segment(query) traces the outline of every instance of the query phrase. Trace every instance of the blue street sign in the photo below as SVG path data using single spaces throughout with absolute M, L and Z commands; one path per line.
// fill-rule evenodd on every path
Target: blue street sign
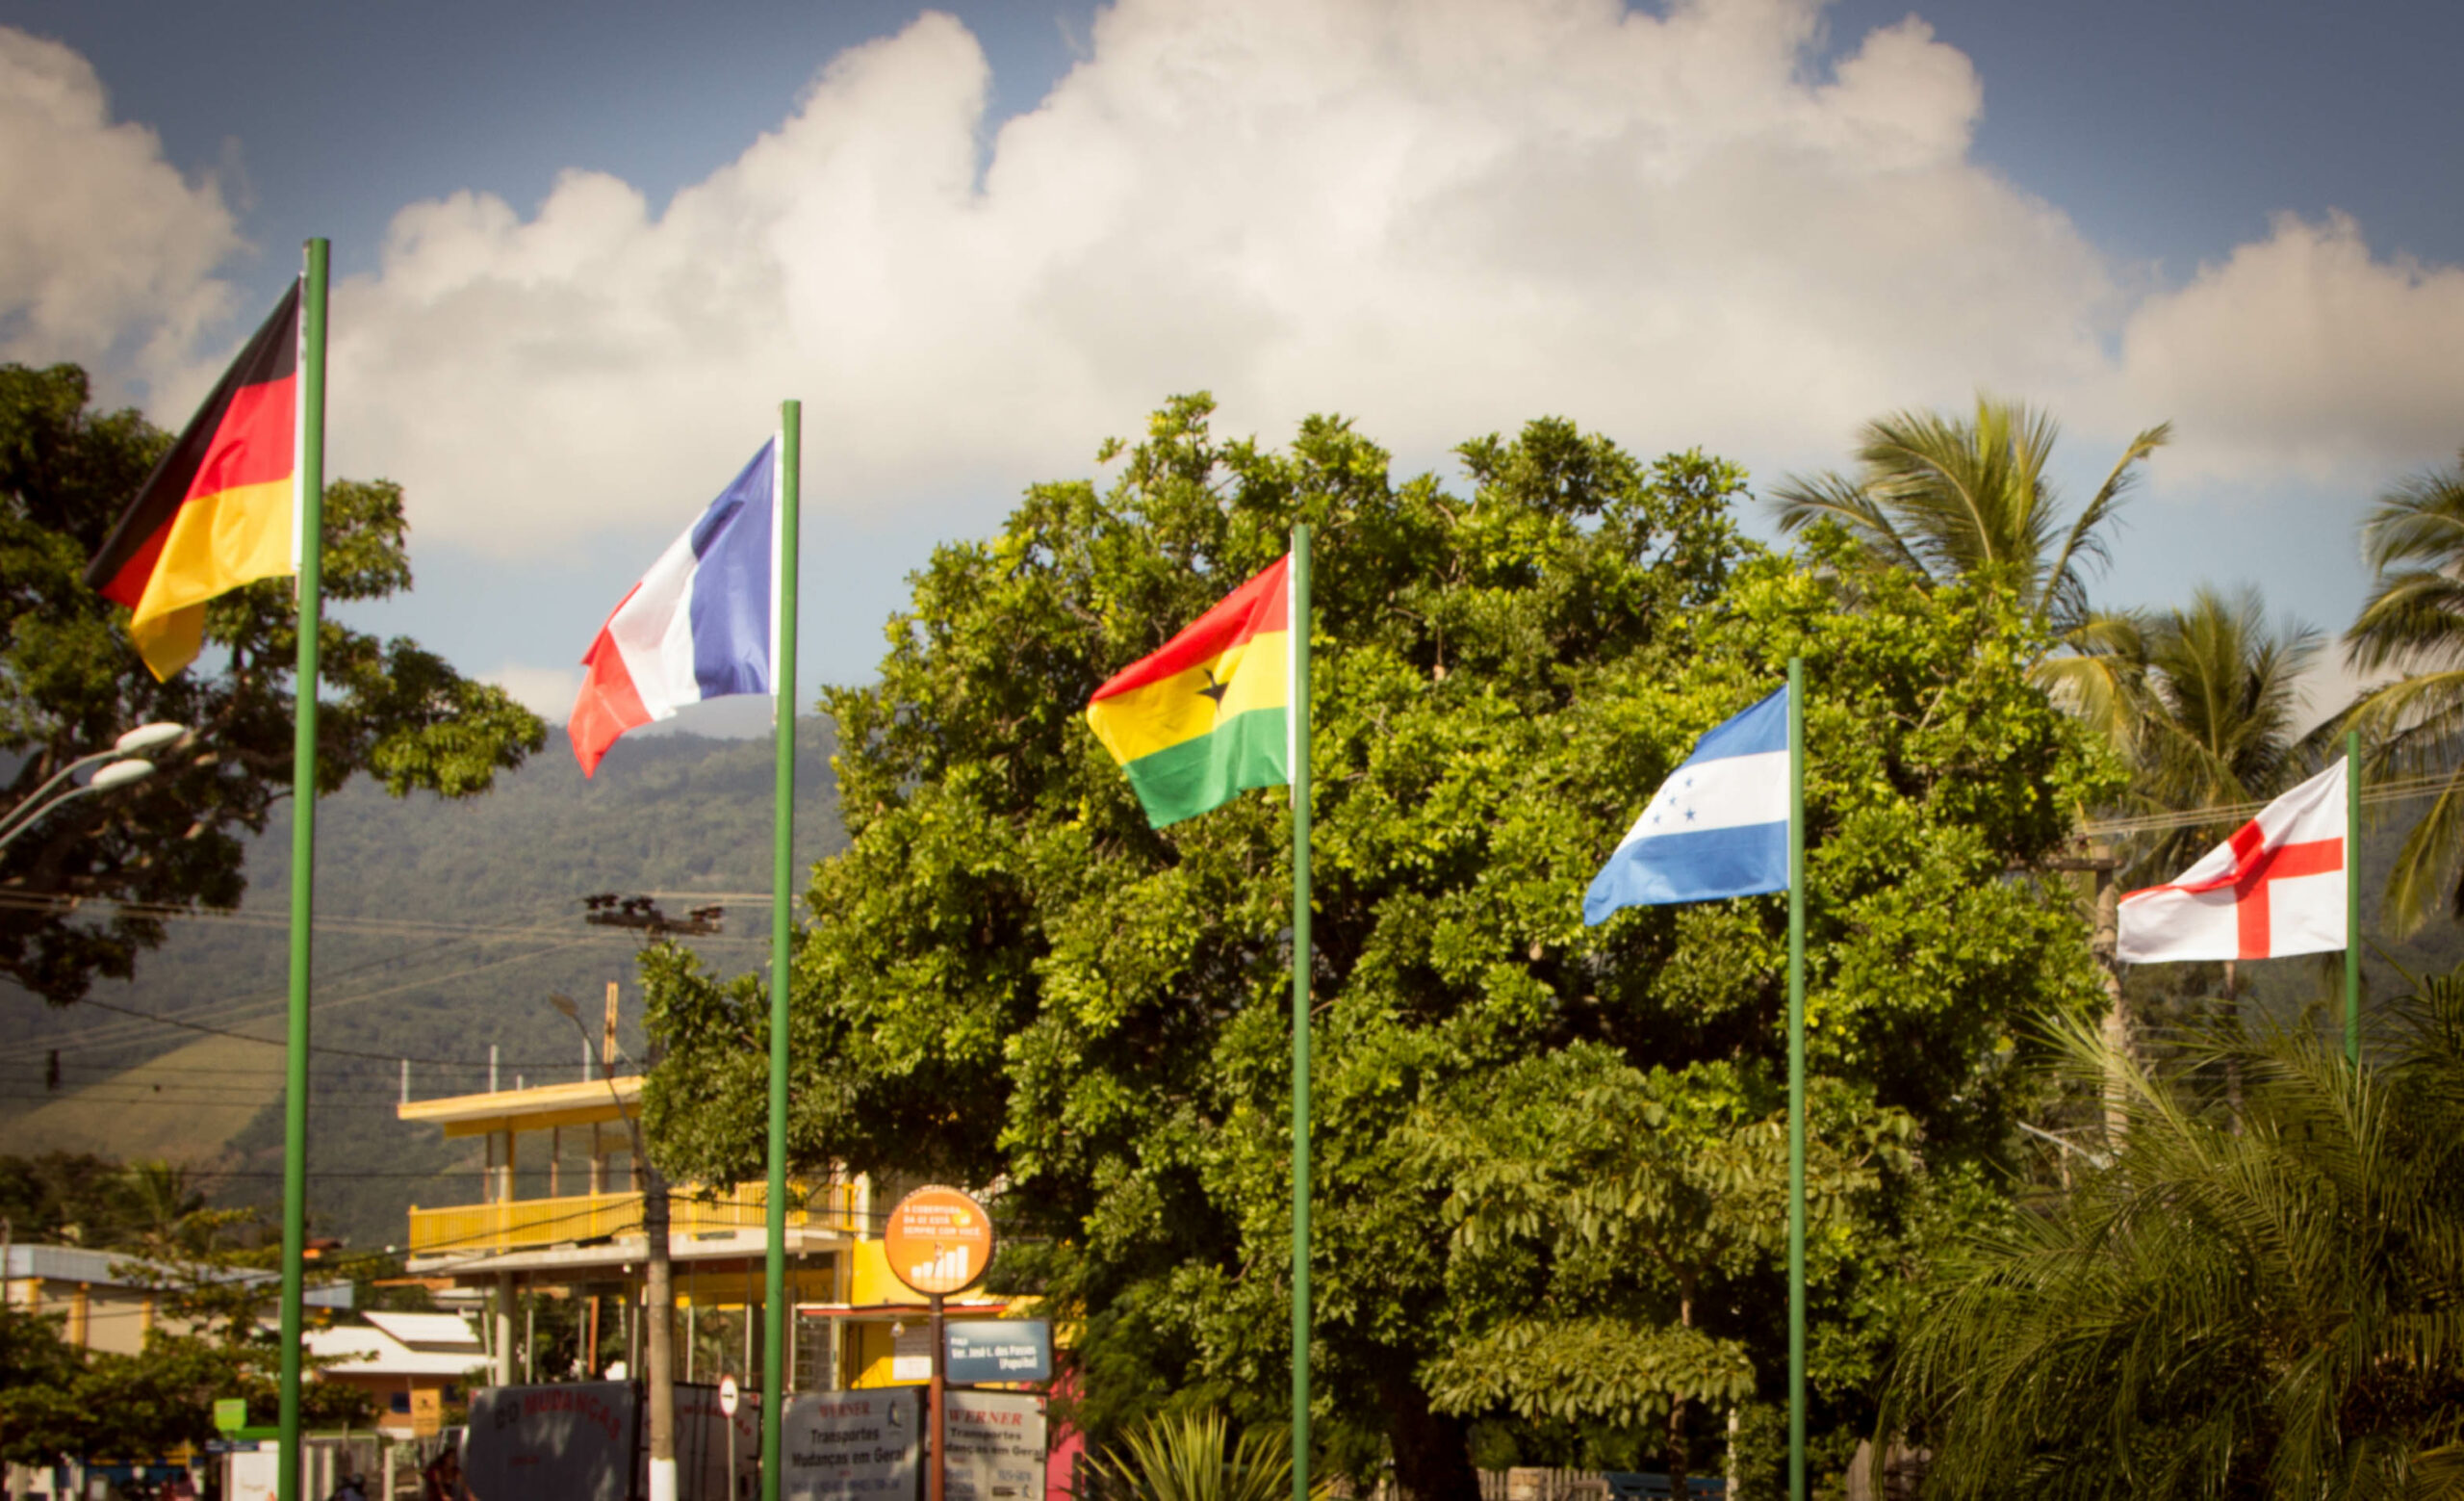
M 952 1321 L 946 1325 L 945 1380 L 959 1384 L 1047 1381 L 1051 1374 L 1051 1337 L 1049 1321 L 1041 1319 Z

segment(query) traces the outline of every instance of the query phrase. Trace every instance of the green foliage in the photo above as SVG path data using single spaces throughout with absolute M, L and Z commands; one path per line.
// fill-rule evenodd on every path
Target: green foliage
M 1730 1407 L 1754 1395 L 1758 1375 L 1744 1339 L 1756 1327 L 1733 1311 L 1762 1292 L 1763 1274 L 1785 1247 L 1787 1167 L 1784 1107 L 1767 1086 L 1752 1092 L 1725 1061 L 1644 1072 L 1600 1045 L 1577 1044 L 1459 1083 L 1405 1134 L 1423 1172 L 1450 1188 L 1442 1213 L 1454 1225 L 1446 1291 L 1469 1335 L 1429 1364 L 1432 1397 L 1440 1410 L 1508 1410 L 1526 1419 L 1628 1428 L 1681 1422 L 1685 1404 Z M 1884 1164 L 1907 1172 L 1914 1122 L 1903 1112 L 1861 1110 L 1836 1084 L 1826 1089 L 1810 1135 L 1809 1227 L 1816 1280 L 1828 1281 L 1870 1213 Z
M 125 611 L 87 588 L 81 572 L 169 439 L 132 412 L 90 413 L 85 374 L 70 365 L 39 371 L 0 365 L 0 749 L 17 758 L 10 797 L 21 800 L 64 764 L 140 723 L 169 719 L 191 726 L 194 738 L 155 756 L 161 772 L 132 790 L 73 802 L 0 854 L 0 887 L 18 893 L 186 906 L 233 907 L 244 888 L 242 834 L 262 832 L 273 801 L 290 794 L 293 733 L 291 670 L 298 631 L 291 580 L 267 580 L 225 594 L 207 608 L 207 657 L 167 683 L 155 683 L 126 640 Z M 321 636 L 324 677 L 317 783 L 328 793 L 364 769 L 398 795 L 419 788 L 457 797 L 480 792 L 544 742 L 542 723 L 498 688 L 469 680 L 406 637 L 384 641 L 326 620 Z M 59 1004 L 84 996 L 95 975 L 127 977 L 139 953 L 163 942 L 163 921 L 120 909 L 107 922 L 71 921 L 65 905 L 14 904 L 0 919 L 0 973 Z M 411 584 L 399 486 L 338 481 L 327 488 L 325 597 L 332 602 L 384 599 Z
M 2389 927 L 2411 934 L 2443 906 L 2455 917 L 2464 913 L 2464 456 L 2454 466 L 2411 475 L 2381 495 L 2363 528 L 2364 554 L 2376 575 L 2371 594 L 2348 635 L 2347 665 L 2367 676 L 2397 668 L 2402 677 L 2365 695 L 2348 713 L 2371 744 L 2373 769 L 2445 774 L 2449 779 L 2403 846 L 2387 885 Z
M 10 1313 L 0 1315 L 0 1461 L 39 1465 L 66 1460 L 150 1459 L 185 1444 L 201 1445 L 216 1436 L 211 1407 L 216 1398 L 242 1396 L 254 1413 L 271 1413 L 277 1406 L 278 1356 L 270 1338 L 250 1341 L 153 1332 L 138 1356 L 78 1351 L 60 1337 L 58 1318 Z M 345 1385 L 311 1381 L 302 1387 L 303 1420 L 312 1428 L 369 1425 L 374 1415 L 373 1400 L 363 1390 Z
M 1233 1438 L 1223 1415 L 1217 1411 L 1191 1412 L 1151 1420 L 1126 1436 L 1118 1447 L 1095 1461 L 1096 1491 L 1108 1501 L 1285 1501 L 1293 1491 L 1293 1470 L 1289 1436 L 1253 1428 Z M 1312 1486 L 1313 1498 L 1330 1494 L 1322 1482 Z
M 200 1253 L 218 1243 L 237 1221 L 209 1207 L 191 1168 L 154 1158 L 123 1164 L 95 1154 L 54 1152 L 34 1155 L 0 1155 L 0 1213 L 16 1244 L 52 1242 L 166 1256 Z
M 1972 422 L 1921 411 L 1900 411 L 1869 422 L 1861 429 L 1856 480 L 1831 474 L 1788 481 L 1775 493 L 1780 526 L 1794 532 L 1825 520 L 1841 526 L 1878 561 L 1945 582 L 2000 573 L 2063 634 L 2091 617 L 2086 595 L 2086 571 L 2108 556 L 2102 531 L 2135 482 L 2137 465 L 2170 438 L 2169 423 L 2137 434 L 2086 506 L 2064 527 L 2057 497 L 2045 474 L 2059 429 L 2048 414 L 2029 406 L 1979 396 Z
M 1917 1424 L 1937 1451 L 1927 1493 L 1949 1496 L 2354 1497 L 2451 1494 L 2464 1426 L 2464 1316 L 2452 1292 L 2464 1276 L 2464 974 L 2433 983 L 2357 1073 L 2335 1047 L 2307 1034 L 2220 1030 L 2204 1039 L 2205 1062 L 2237 1064 L 2243 1082 L 2239 1120 L 2182 1082 L 2156 1079 L 2113 1057 L 2087 1027 L 2062 1031 L 2067 1064 L 2085 1078 L 2126 1078 L 2130 1127 L 2117 1161 L 2079 1179 L 2071 1193 L 1964 1245 L 1924 1308 L 1895 1379 L 1891 1422 Z
M 136 1356 L 76 1349 L 63 1339 L 61 1315 L 30 1316 L 0 1307 L 0 1460 L 28 1464 L 117 1458 L 142 1460 L 215 1437 L 211 1407 L 216 1398 L 242 1397 L 260 1414 L 275 1410 L 280 1359 L 275 1314 L 280 1281 L 271 1274 L 272 1251 L 240 1243 L 234 1234 L 255 1227 L 253 1215 L 207 1209 L 177 1168 L 143 1162 L 116 1174 L 115 1202 L 126 1211 L 116 1243 L 144 1256 L 115 1265 L 114 1276 L 155 1290 L 157 1322 Z M 374 1415 L 373 1400 L 357 1386 L 311 1381 L 302 1386 L 303 1413 L 310 1426 L 366 1425 Z M 311 1372 L 339 1362 L 311 1359 Z M 355 1268 L 345 1265 L 329 1269 L 348 1278 Z
M 1767 1132 L 1781 1066 L 1784 903 L 1775 898 L 1628 913 L 1586 929 L 1580 894 L 1643 797 L 1708 728 L 1771 689 L 1795 653 L 1810 660 L 1813 924 L 1810 1047 L 1834 1133 L 1822 1171 L 1850 1209 L 1826 1222 L 1824 1316 L 1839 1327 L 1814 1354 L 1829 1422 L 1861 1422 L 1856 1393 L 1879 1363 L 1915 1230 L 2002 1148 L 2016 1018 L 2092 1003 L 2087 952 L 2067 898 L 2012 875 L 2060 841 L 2075 809 L 2113 795 L 2114 763 L 2026 681 L 2043 639 L 2033 611 L 1991 581 L 1932 582 L 1873 565 L 1832 531 L 1810 567 L 1765 554 L 1733 529 L 1741 474 L 1697 453 L 1644 463 L 1559 421 L 1463 446 L 1472 493 L 1389 477 L 1386 455 L 1339 420 L 1311 419 L 1283 453 L 1211 434 L 1203 397 L 1160 411 L 1111 482 L 1037 485 L 995 539 L 941 548 L 891 627 L 879 685 L 831 693 L 849 850 L 816 869 L 794 977 L 790 1145 L 796 1161 L 1005 1186 L 997 1208 L 1059 1307 L 1083 1319 L 1080 1418 L 1101 1438 L 1156 1412 L 1221 1405 L 1248 1428 L 1289 1421 L 1288 799 L 1270 790 L 1158 833 L 1080 718 L 1088 694 L 1281 553 L 1294 521 L 1316 528 L 1314 1427 L 1331 1463 L 1359 1475 L 1391 1454 L 1398 1485 L 1420 1495 L 1466 1494 L 1468 1411 L 1438 1410 L 1449 1359 L 1513 1332 L 1514 1290 L 1608 1278 L 1626 1351 L 1683 1327 L 1665 1269 L 1641 1263 L 1611 1275 L 1571 1209 L 1456 1198 L 1447 1163 L 1495 1109 L 1583 1107 L 1502 1088 L 1567 1049 L 1605 1092 L 1656 1066 L 1673 1081 L 1726 1080 L 1737 1102 L 1661 1123 L 1668 1136 L 1613 1149 L 1575 1120 L 1525 1122 L 1536 1163 L 1568 1179 L 1597 1160 L 1623 1164 L 1656 1219 L 1628 1231 L 1700 1255 L 1767 1189 Z M 722 985 L 673 956 L 646 970 L 669 1061 L 652 1080 L 648 1117 L 674 1167 L 718 1182 L 759 1176 L 766 1020 L 750 984 Z M 1620 1421 L 1656 1409 L 1671 1386 L 1715 1395 L 1777 1381 L 1784 1324 L 1767 1230 L 1705 1261 L 1703 1286 L 1736 1290 L 1690 1385 L 1625 1365 L 1583 1407 Z M 1488 1413 L 1541 1448 L 1580 1438 L 1516 1415 L 1506 1390 Z M 1688 1176 L 1683 1148 L 1715 1139 L 1736 1176 Z

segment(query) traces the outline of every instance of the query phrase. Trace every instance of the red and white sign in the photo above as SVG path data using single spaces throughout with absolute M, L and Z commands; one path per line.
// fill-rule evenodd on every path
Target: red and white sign
M 739 1404 L 739 1388 L 732 1374 L 723 1376 L 718 1390 L 718 1404 L 723 1414 L 732 1417 L 736 1413 Z
M 2136 963 L 2260 959 L 2345 949 L 2348 945 L 2346 857 L 2347 764 L 2343 759 L 2282 796 L 2171 883 L 2127 893 L 2119 902 L 2118 957 Z

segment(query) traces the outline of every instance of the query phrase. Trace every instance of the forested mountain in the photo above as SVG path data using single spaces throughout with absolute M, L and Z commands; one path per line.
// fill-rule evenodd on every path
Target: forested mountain
M 417 1098 L 486 1089 L 493 1045 L 502 1084 L 579 1078 L 580 1042 L 545 997 L 561 989 L 596 1019 L 608 981 L 622 982 L 622 1045 L 639 1050 L 640 995 L 632 968 L 638 935 L 583 923 L 586 893 L 654 894 L 672 917 L 706 904 L 725 906 L 724 935 L 692 943 L 723 973 L 766 966 L 774 772 L 771 741 L 674 735 L 628 738 L 586 783 L 560 738 L 489 795 L 458 804 L 422 793 L 397 801 L 362 779 L 320 806 L 309 1210 L 318 1230 L 374 1247 L 403 1240 L 403 1205 L 471 1202 L 477 1190 L 477 1146 L 395 1120 L 405 1057 Z M 57 1011 L 21 993 L 0 994 L 0 1152 L 90 1151 L 124 1157 L 166 1155 L 217 1169 L 219 1203 L 273 1204 L 278 1196 L 290 824 L 286 803 L 248 853 L 249 892 L 239 913 L 173 921 L 166 946 L 141 958 L 133 982 L 99 982 L 89 1001 Z M 835 739 L 826 718 L 799 727 L 797 876 L 842 842 L 829 761 Z

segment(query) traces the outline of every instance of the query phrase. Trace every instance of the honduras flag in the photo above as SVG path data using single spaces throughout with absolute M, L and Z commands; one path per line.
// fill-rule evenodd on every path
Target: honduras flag
M 610 746 L 627 730 L 673 716 L 682 706 L 721 696 L 773 692 L 772 663 L 777 660 L 777 513 L 780 503 L 778 443 L 767 443 L 688 531 L 668 548 L 620 603 L 585 655 L 585 680 L 568 724 L 574 750 L 587 777 Z
M 1690 757 L 1671 773 L 1589 888 L 1583 907 L 1586 924 L 1598 924 L 1624 907 L 1691 902 L 1786 890 L 1790 773 L 1787 747 L 1787 690 L 1784 687 L 1703 736 Z

